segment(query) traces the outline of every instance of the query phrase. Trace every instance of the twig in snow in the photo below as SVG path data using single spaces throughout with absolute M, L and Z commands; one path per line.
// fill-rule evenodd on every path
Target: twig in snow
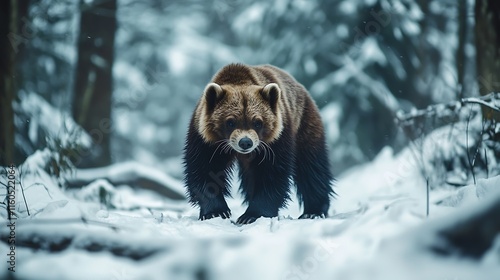
M 475 167 L 476 160 L 480 150 L 480 148 L 482 145 L 484 140 L 483 139 L 485 138 L 483 138 L 485 130 L 485 120 L 482 121 L 482 125 L 481 132 L 479 138 L 479 142 L 477 143 L 476 148 L 474 155 L 472 159 L 472 163 Z M 487 170 L 487 166 L 486 164 L 486 168 Z
M 476 181 L 474 169 L 474 164 L 471 159 L 469 151 L 469 140 L 468 142 L 469 136 L 469 126 L 470 120 L 472 113 L 472 108 L 471 106 L 469 116 L 466 123 L 466 153 L 469 165 L 473 178 L 474 185 L 476 185 Z
M 426 182 L 426 216 L 429 217 L 430 201 L 430 191 L 429 180 L 427 177 Z
M 488 165 L 489 167 L 487 152 L 486 148 L 482 149 L 484 150 L 485 166 L 486 166 L 485 170 L 486 168 L 485 172 L 486 170 L 486 178 L 489 178 L 489 170 Z
M 30 216 L 30 213 L 26 198 L 24 191 L 23 184 L 22 185 L 23 175 L 23 165 L 21 165 L 19 169 L 19 183 L 21 190 L 21 191 L 25 205 L 27 212 L 28 216 Z
M 45 184 L 41 183 L 34 183 L 32 184 L 25 189 L 27 189 L 31 188 L 33 186 L 42 186 L 44 188 L 48 195 L 51 199 L 53 198 L 49 190 L 46 186 Z

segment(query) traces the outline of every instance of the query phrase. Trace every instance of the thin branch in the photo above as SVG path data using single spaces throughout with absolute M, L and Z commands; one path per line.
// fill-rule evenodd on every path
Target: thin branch
M 478 155 L 480 151 L 480 147 L 482 146 L 484 137 L 485 127 L 485 120 L 483 120 L 482 123 L 482 127 L 481 132 L 479 136 L 479 141 L 476 145 L 476 149 L 473 157 L 472 160 L 473 165 L 475 165 L 476 160 Z
M 27 189 L 31 188 L 33 186 L 42 186 L 45 190 L 50 198 L 53 199 L 53 198 L 49 190 L 45 184 L 36 182 L 36 183 L 31 184 L 31 185 L 26 188 Z
M 469 136 L 469 126 L 470 120 L 472 113 L 472 108 L 471 106 L 469 116 L 466 123 L 466 152 L 467 158 L 471 171 L 473 178 L 474 185 L 476 185 L 476 182 L 474 170 L 474 164 L 471 160 L 469 150 L 469 140 L 468 142 Z
M 485 169 L 486 173 L 486 178 L 489 178 L 489 170 L 488 165 L 489 167 L 487 152 L 486 148 L 484 148 L 484 154 L 486 170 Z
M 429 211 L 430 207 L 430 190 L 429 179 L 426 179 L 426 216 L 429 217 L 430 209 Z
M 26 208 L 28 216 L 30 216 L 29 206 L 28 206 L 22 182 L 23 176 L 23 168 L 24 164 L 23 166 L 22 164 L 20 168 L 18 168 L 19 172 L 19 183 L 21 191 Z
M 436 115 L 443 112 L 443 110 L 454 112 L 461 109 L 466 104 L 476 104 L 487 107 L 493 110 L 500 112 L 500 107 L 497 106 L 495 102 L 500 102 L 500 93 L 490 93 L 490 94 L 478 97 L 467 98 L 463 98 L 459 101 L 456 101 L 445 104 L 439 104 L 431 105 L 426 108 L 407 113 L 400 111 L 396 114 L 396 122 L 405 125 L 411 120 L 416 119 L 423 117 L 427 118 L 432 115 Z
M 467 104 L 478 104 L 489 108 L 498 112 L 500 112 L 500 108 L 495 105 L 480 99 L 476 98 L 464 98 L 463 100 L 462 98 L 462 103 Z M 498 95 L 499 98 L 500 94 L 496 94 Z

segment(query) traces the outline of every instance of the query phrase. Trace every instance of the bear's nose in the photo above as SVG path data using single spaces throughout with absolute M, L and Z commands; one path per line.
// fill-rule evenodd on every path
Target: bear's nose
M 242 149 L 246 150 L 252 147 L 253 145 L 253 143 L 251 139 L 247 137 L 245 137 L 241 139 L 238 144 Z

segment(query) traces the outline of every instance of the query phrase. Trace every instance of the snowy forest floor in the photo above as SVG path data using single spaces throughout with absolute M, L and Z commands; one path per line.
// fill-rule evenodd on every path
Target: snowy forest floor
M 297 220 L 300 210 L 295 200 L 275 218 L 260 218 L 254 224 L 239 226 L 233 222 L 245 210 L 237 190 L 233 187 L 233 198 L 227 200 L 233 214 L 229 221 L 218 218 L 198 222 L 198 210 L 189 206 L 187 202 L 169 200 L 151 191 L 134 189 L 126 186 L 115 186 L 104 180 L 96 181 L 81 189 L 61 190 L 56 180 L 37 167 L 44 158 L 44 152 L 39 152 L 28 159 L 17 179 L 22 182 L 25 199 L 19 186 L 16 190 L 15 272 L 7 271 L 6 253 L 2 253 L 0 279 L 236 279 L 443 279 L 496 279 L 500 273 L 500 238 L 479 258 L 467 257 L 443 239 L 442 232 L 500 203 L 500 177 L 478 180 L 477 184 L 459 188 L 441 186 L 430 191 L 430 216 L 426 218 L 426 182 L 422 177 L 409 148 L 396 155 L 387 147 L 370 163 L 352 169 L 338 178 L 335 188 L 338 195 L 332 205 L 329 219 Z M 5 242 L 11 233 L 8 227 L 1 226 L 0 252 L 9 252 L 9 245 Z M 2 211 L 2 219 L 7 223 L 6 211 Z M 104 198 L 108 207 L 103 206 L 99 197 Z

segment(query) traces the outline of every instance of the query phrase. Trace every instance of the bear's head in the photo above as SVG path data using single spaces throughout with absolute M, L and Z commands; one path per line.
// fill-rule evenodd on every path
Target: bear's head
M 278 139 L 283 129 L 281 91 L 279 87 L 276 83 L 270 83 L 265 86 L 249 85 L 221 85 L 214 83 L 209 83 L 205 89 L 197 111 L 198 117 L 198 131 L 203 138 L 205 142 L 213 144 L 225 143 L 235 151 L 242 154 L 249 154 L 262 144 L 263 145 L 269 144 Z

